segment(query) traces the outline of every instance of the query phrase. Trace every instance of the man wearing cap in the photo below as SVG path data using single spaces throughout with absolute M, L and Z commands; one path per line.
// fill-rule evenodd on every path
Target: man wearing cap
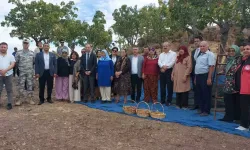
M 29 50 L 29 41 L 28 39 L 24 39 L 23 42 L 23 49 L 17 52 L 15 57 L 17 66 L 18 66 L 19 70 L 19 91 L 18 100 L 16 101 L 16 105 L 19 106 L 22 104 L 21 98 L 22 99 L 26 99 L 26 96 L 28 96 L 30 104 L 34 105 L 35 103 L 33 100 L 33 81 L 34 69 L 34 65 L 35 57 L 34 52 Z M 25 91 L 25 81 L 27 84 L 27 91 Z
M 61 44 L 57 49 L 57 56 L 60 57 L 61 57 L 62 53 L 63 48 L 64 49 L 68 51 L 66 52 L 69 53 L 69 51 L 68 47 L 64 45 L 64 40 L 60 40 L 60 44 Z

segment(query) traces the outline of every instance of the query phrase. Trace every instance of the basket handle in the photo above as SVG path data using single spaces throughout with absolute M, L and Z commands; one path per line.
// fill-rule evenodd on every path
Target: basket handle
M 152 104 L 152 108 L 151 108 L 153 111 L 153 106 L 156 104 L 160 104 L 162 108 L 163 113 L 165 113 L 163 105 L 159 102 L 156 102 Z
M 144 101 L 142 101 L 138 103 L 137 106 L 137 110 L 138 108 L 141 103 L 145 103 L 148 107 L 148 110 L 150 110 L 150 106 L 148 105 L 149 104 Z
M 130 101 L 136 104 L 137 105 L 136 101 L 132 100 L 128 100 L 126 101 Z M 126 103 L 123 103 L 123 108 L 125 104 Z

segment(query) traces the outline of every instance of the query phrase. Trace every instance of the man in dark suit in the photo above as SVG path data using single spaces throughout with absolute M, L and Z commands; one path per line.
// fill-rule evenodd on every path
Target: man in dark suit
M 92 52 L 92 48 L 91 44 L 86 44 L 85 49 L 85 53 L 81 58 L 81 73 L 83 77 L 84 87 L 84 93 L 83 91 L 84 101 L 85 103 L 88 102 L 88 96 L 87 92 L 89 87 L 90 87 L 91 101 L 93 104 L 95 101 L 94 91 L 95 89 L 95 84 L 96 72 L 97 60 L 96 55 Z
M 116 61 L 117 63 L 120 58 L 120 56 L 118 56 L 118 48 L 117 47 L 113 47 L 112 50 L 112 55 L 111 53 L 110 57 L 112 60 L 115 67 L 116 63 Z M 111 87 L 112 86 L 113 88 L 114 81 L 113 79 Z M 115 94 L 117 93 L 113 93 L 113 96 L 117 95 Z M 115 69 L 114 70 L 115 72 Z
M 199 47 L 202 40 L 203 42 L 203 38 L 201 36 L 198 36 L 194 37 L 194 45 L 195 49 L 191 52 L 192 62 L 192 71 L 191 75 L 192 83 L 194 94 L 194 104 L 192 108 L 190 109 L 193 110 L 198 109 L 199 107 L 199 102 L 197 100 L 197 92 L 196 94 L 195 89 L 196 87 L 194 82 L 195 80 L 195 70 L 196 60 L 197 58 L 200 54 L 200 49 Z
M 40 105 L 44 103 L 44 93 L 46 82 L 47 84 L 47 100 L 49 103 L 53 103 L 51 97 L 53 86 L 53 80 L 57 73 L 57 62 L 55 54 L 49 52 L 50 47 L 48 43 L 46 43 L 43 45 L 44 51 L 42 52 L 37 54 L 35 58 L 35 70 L 36 78 L 39 78 L 39 97 L 40 101 L 38 105 Z

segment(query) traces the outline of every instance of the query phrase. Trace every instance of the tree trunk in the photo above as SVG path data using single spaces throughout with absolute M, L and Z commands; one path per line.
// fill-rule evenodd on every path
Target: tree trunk
M 220 36 L 221 43 L 223 47 L 223 50 L 222 50 L 218 53 L 223 54 L 225 52 L 225 48 L 227 44 L 229 31 L 230 29 L 230 24 L 227 22 L 223 22 L 225 23 L 222 23 L 220 27 L 220 31 L 221 37 Z

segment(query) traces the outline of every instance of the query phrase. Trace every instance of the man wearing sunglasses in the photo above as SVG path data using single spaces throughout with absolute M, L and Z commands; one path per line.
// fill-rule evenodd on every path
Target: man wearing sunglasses
M 28 98 L 30 104 L 34 105 L 35 103 L 33 100 L 33 81 L 34 69 L 34 65 L 35 57 L 34 52 L 29 50 L 29 43 L 30 43 L 28 39 L 24 39 L 23 42 L 23 50 L 17 51 L 17 53 L 15 57 L 16 61 L 16 65 L 18 66 L 19 70 L 19 91 L 18 100 L 16 101 L 16 105 L 19 106 L 22 104 L 22 101 L 20 101 Z M 25 90 L 25 81 L 27 85 L 27 90 Z
M 69 50 L 67 46 L 64 45 L 64 40 L 61 39 L 60 41 L 60 45 L 57 49 L 57 56 L 60 57 L 61 57 L 62 53 L 63 48 L 64 49 L 67 49 L 67 53 L 69 54 Z
M 120 57 L 119 55 L 118 57 L 118 48 L 117 47 L 113 47 L 112 50 L 112 55 L 111 53 L 110 57 L 112 60 L 114 65 L 114 67 L 116 63 Z

